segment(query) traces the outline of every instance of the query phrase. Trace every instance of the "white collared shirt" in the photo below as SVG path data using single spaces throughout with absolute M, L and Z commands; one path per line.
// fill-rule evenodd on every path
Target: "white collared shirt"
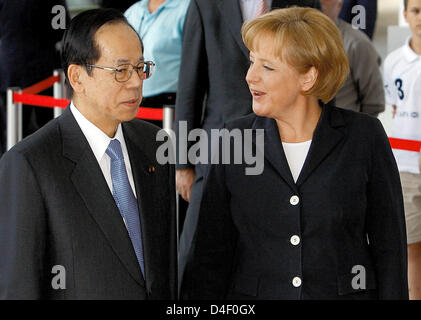
M 386 97 L 387 103 L 398 106 L 396 112 L 393 126 L 392 137 L 396 138 L 421 141 L 421 62 L 421 55 L 418 55 L 410 46 L 410 38 L 408 38 L 405 45 L 397 49 L 388 55 L 384 63 L 384 77 Z M 420 153 L 416 152 L 394 149 L 393 152 L 398 165 L 399 171 L 420 174 L 419 161 Z
M 284 152 L 295 183 L 299 176 L 304 164 L 310 148 L 312 140 L 298 143 L 290 143 L 282 142 Z
M 259 1 L 255 0 L 240 0 L 240 7 L 243 19 L 244 22 L 255 18 L 259 3 Z M 267 5 L 268 5 L 268 8 L 271 8 L 272 2 L 272 0 L 265 0 Z
M 72 101 L 70 105 L 70 109 L 77 122 L 88 142 L 97 160 L 111 193 L 113 191 L 110 167 L 111 161 L 110 157 L 105 153 L 111 140 L 116 139 L 120 142 L 124 159 L 126 169 L 130 185 L 136 198 L 136 193 L 133 176 L 128 153 L 121 124 L 119 124 L 115 135 L 113 138 L 108 137 L 105 133 L 92 123 L 79 111 Z

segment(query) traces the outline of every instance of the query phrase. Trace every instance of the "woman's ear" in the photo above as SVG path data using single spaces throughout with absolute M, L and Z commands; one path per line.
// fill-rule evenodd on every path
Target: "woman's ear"
M 310 91 L 308 90 L 312 89 L 315 84 L 318 77 L 318 72 L 317 70 L 313 65 L 306 73 L 301 75 L 301 83 L 302 91 L 305 92 Z
M 73 64 L 68 65 L 67 73 L 70 84 L 73 89 L 74 93 L 82 93 L 84 92 L 84 88 L 82 78 L 83 67 L 79 65 Z

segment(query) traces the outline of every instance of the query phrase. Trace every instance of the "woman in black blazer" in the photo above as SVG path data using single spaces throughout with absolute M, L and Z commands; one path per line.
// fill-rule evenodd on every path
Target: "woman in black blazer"
M 193 258 L 187 267 L 182 288 L 182 297 L 192 299 L 408 299 L 405 224 L 399 176 L 387 137 L 381 124 L 376 118 L 322 104 L 332 99 L 347 77 L 349 68 L 339 31 L 329 19 L 317 10 L 306 8 L 291 8 L 274 11 L 245 24 L 242 31 L 245 44 L 250 50 L 250 67 L 246 78 L 253 96 L 253 114 L 228 123 L 226 127 L 229 131 L 238 127 L 243 134 L 248 130 L 264 129 L 264 144 L 254 134 L 250 145 L 257 154 L 264 154 L 263 171 L 256 175 L 247 175 L 245 169 L 250 166 L 244 161 L 240 164 L 214 164 L 208 173 L 200 213 Z M 231 159 L 235 148 L 231 138 Z

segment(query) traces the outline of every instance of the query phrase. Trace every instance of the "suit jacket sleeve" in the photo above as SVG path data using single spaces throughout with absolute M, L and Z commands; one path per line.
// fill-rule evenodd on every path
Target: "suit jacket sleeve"
M 193 256 L 192 267 L 187 269 L 184 278 L 188 283 L 182 287 L 188 289 L 188 299 L 225 299 L 228 289 L 235 257 L 234 256 L 237 236 L 237 232 L 232 221 L 229 206 L 229 192 L 226 187 L 224 177 L 224 165 L 212 165 L 205 182 L 203 197 L 200 208 L 198 227 L 196 233 L 196 243 Z
M 197 4 L 195 0 L 192 0 L 187 13 L 183 31 L 182 53 L 175 112 L 176 132 L 178 136 L 180 121 L 187 121 L 187 133 L 196 128 L 200 128 L 201 124 L 203 105 L 208 86 L 207 61 L 202 17 Z M 177 163 L 177 169 L 192 167 L 192 164 L 183 164 Z M 180 137 L 177 136 L 177 142 Z
M 360 105 L 360 111 L 373 116 L 376 116 L 385 110 L 385 96 L 382 76 L 379 67 L 381 60 L 375 48 L 366 36 L 357 41 L 354 41 L 349 53 L 350 57 L 351 70 L 353 81 L 357 87 L 358 94 L 358 98 Z M 366 63 L 361 63 L 362 60 Z
M 38 299 L 42 297 L 44 278 L 44 256 L 47 230 L 45 220 L 45 210 L 40 189 L 31 166 L 23 155 L 15 151 L 11 151 L 3 156 L 0 162 L 0 241 L 0 299 Z
M 374 260 L 377 278 L 378 293 L 380 299 L 408 299 L 407 268 L 407 244 L 403 200 L 399 174 L 395 160 L 388 139 L 380 122 L 377 118 L 373 127 L 374 139 L 371 168 L 371 174 L 368 185 L 368 200 L 367 229 L 372 256 Z

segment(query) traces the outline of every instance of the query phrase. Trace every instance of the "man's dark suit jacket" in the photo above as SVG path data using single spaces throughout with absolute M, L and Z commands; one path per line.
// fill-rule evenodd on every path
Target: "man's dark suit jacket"
M 125 225 L 97 161 L 87 141 L 68 107 L 62 116 L 52 121 L 17 145 L 4 155 L 0 163 L 0 299 L 171 299 L 176 297 L 176 232 L 175 207 L 174 168 L 168 165 L 159 165 L 156 160 L 157 143 L 155 138 L 158 128 L 141 120 L 134 120 L 122 124 L 136 189 L 142 228 L 146 279 L 143 277 Z M 55 265 L 64 266 L 66 273 L 66 290 L 53 290 L 51 283 L 53 278 L 52 269 Z
M 17 86 L 24 88 L 44 79 L 52 75 L 53 70 L 60 67 L 60 59 L 58 51 L 56 51 L 55 45 L 62 37 L 65 30 L 61 29 L 53 29 L 52 24 L 52 20 L 57 14 L 52 13 L 53 6 L 58 5 L 64 6 L 67 9 L 65 0 L 3 0 L 0 3 L 0 37 L 1 41 L 0 50 L 0 91 L 6 91 L 8 87 Z M 66 13 L 67 23 L 71 20 L 67 12 Z
M 406 239 L 406 234 L 402 195 L 398 170 L 386 135 L 380 122 L 376 118 L 346 110 L 324 106 L 321 117 L 314 133 L 311 146 L 298 180 L 294 182 L 285 156 L 275 120 L 256 116 L 252 114 L 227 124 L 228 129 L 264 129 L 264 170 L 261 175 L 245 176 L 246 164 L 212 165 L 206 181 L 201 207 L 193 263 L 186 271 L 184 278 L 187 283 L 184 289 L 190 298 L 201 299 L 378 299 L 408 299 Z M 302 285 L 295 288 L 291 280 L 295 277 L 301 277 Z M 294 246 L 290 240 L 293 235 L 299 236 L 300 242 Z M 354 266 L 364 266 L 365 278 L 360 267 L 353 271 Z M 298 203 L 290 200 L 294 196 L 298 196 Z M 231 142 L 231 155 L 234 150 Z
M 176 125 L 180 121 L 187 121 L 188 131 L 197 128 L 203 128 L 207 130 L 214 128 L 220 128 L 228 121 L 243 116 L 252 112 L 252 98 L 245 79 L 249 66 L 249 52 L 242 41 L 241 28 L 243 21 L 239 0 L 191 0 L 183 31 L 183 46 L 175 113 Z M 296 0 L 292 1 L 278 0 L 273 0 L 272 9 L 296 5 L 320 8 L 319 0 Z M 178 164 L 177 168 L 191 167 L 191 165 Z

